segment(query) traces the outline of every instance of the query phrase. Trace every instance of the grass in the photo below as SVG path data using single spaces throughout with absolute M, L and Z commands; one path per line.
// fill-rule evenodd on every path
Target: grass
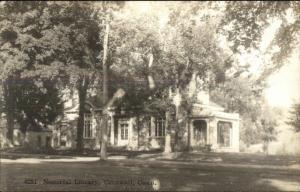
M 34 154 L 34 157 L 39 158 L 46 158 L 44 157 L 51 158 L 58 158 L 62 156 L 65 157 L 79 156 L 84 157 L 91 157 L 100 156 L 100 150 L 96 150 L 86 149 L 82 152 L 79 152 L 73 149 L 63 150 L 46 149 L 38 150 L 32 150 L 27 148 L 17 147 L 15 148 L 14 148 L 2 150 L 0 152 L 2 158 L 7 158 L 14 159 L 12 158 L 32 157 Z M 140 155 L 145 154 L 158 154 L 162 152 L 162 150 L 158 149 L 151 150 L 147 151 L 131 151 L 127 150 L 124 148 L 119 148 L 113 147 L 115 148 L 108 147 L 108 155 L 111 156 L 125 156 L 128 158 L 134 158 Z
M 296 170 L 287 170 L 271 169 L 251 168 L 246 166 L 240 167 L 217 166 L 221 163 L 249 165 L 274 165 L 279 166 L 300 164 L 300 157 L 294 156 L 282 156 L 274 155 L 266 156 L 262 154 L 229 153 L 195 152 L 183 152 L 173 153 L 166 157 L 160 150 L 150 151 L 127 151 L 121 148 L 117 149 L 108 148 L 110 156 L 124 155 L 129 159 L 125 160 L 115 160 L 88 162 L 71 162 L 39 161 L 27 164 L 21 162 L 9 163 L 1 163 L 1 181 L 2 191 L 113 191 L 148 191 L 153 189 L 151 182 L 155 179 L 159 181 L 161 190 L 170 191 L 233 191 L 231 190 L 256 191 L 260 190 L 267 191 L 300 191 L 300 173 Z M 72 158 L 77 155 L 82 156 L 98 156 L 99 151 L 86 151 L 82 155 L 73 150 L 27 151 L 21 148 L 1 151 L 1 158 L 8 158 L 12 159 L 25 158 L 57 159 L 62 158 Z M 54 180 L 70 180 L 72 184 L 45 184 L 43 179 Z M 24 183 L 26 179 L 35 179 L 38 181 L 36 185 Z M 179 162 L 188 162 L 183 164 L 178 164 L 170 163 L 170 161 Z M 82 180 L 82 184 L 75 184 L 75 179 Z M 209 162 L 212 166 L 208 166 L 201 162 Z M 84 185 L 84 181 L 91 183 Z M 139 162 L 134 160 L 139 158 Z
M 299 190 L 300 182 L 300 176 L 298 173 L 286 171 L 264 170 L 245 168 L 235 168 L 211 166 L 209 167 L 191 163 L 190 166 L 169 164 L 167 163 L 162 164 L 153 162 L 149 163 L 146 161 L 138 163 L 129 160 L 125 161 L 108 161 L 64 163 L 60 162 L 45 162 L 33 164 L 1 164 L 1 185 L 4 191 L 146 191 L 154 190 L 151 181 L 155 180 L 160 182 L 160 190 L 167 191 L 241 191 L 279 191 L 285 190 L 292 191 Z M 71 184 L 45 184 L 44 179 L 53 180 L 70 180 Z M 96 184 L 74 184 L 75 179 L 93 182 L 94 180 Z M 23 182 L 27 179 L 33 179 L 37 180 L 37 184 L 27 184 Z
M 178 161 L 182 161 L 203 162 L 220 162 L 234 164 L 239 164 L 260 165 L 264 165 L 285 166 L 293 165 L 297 164 L 300 165 L 300 156 L 282 155 L 272 155 L 241 153 L 210 153 L 194 152 L 190 153 L 188 152 L 184 152 L 179 154 L 179 155 L 175 158 L 171 160 Z
M 270 155 L 258 154 L 236 153 L 225 153 L 203 152 L 178 152 L 172 153 L 167 156 L 163 154 L 161 150 L 141 151 L 129 151 L 124 148 L 108 148 L 108 154 L 110 157 L 115 156 L 122 156 L 128 159 L 155 160 L 173 161 L 182 162 L 190 162 L 199 163 L 203 162 L 210 163 L 223 163 L 232 164 L 255 165 L 262 165 L 283 166 L 300 165 L 300 156 L 280 155 Z M 75 150 L 52 150 L 54 149 L 46 150 L 34 151 L 23 148 L 13 148 L 15 149 L 3 150 L 0 152 L 2 158 L 7 158 L 12 159 L 33 157 L 38 158 L 55 158 L 71 158 L 75 156 L 84 157 L 95 157 L 99 156 L 99 150 L 86 150 L 82 153 L 79 153 Z

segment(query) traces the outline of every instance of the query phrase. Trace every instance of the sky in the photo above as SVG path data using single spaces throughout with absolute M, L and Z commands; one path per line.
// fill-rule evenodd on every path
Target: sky
M 289 107 L 296 101 L 300 102 L 300 50 L 299 52 L 300 48 L 296 49 L 294 53 L 284 66 L 277 72 L 271 75 L 268 79 L 268 83 L 269 87 L 266 90 L 266 97 L 270 105 L 278 107 Z
M 278 107 L 284 107 L 289 108 L 292 104 L 296 102 L 300 102 L 300 45 L 294 49 L 289 58 L 287 58 L 283 66 L 277 71 L 272 74 L 267 79 L 267 87 L 265 90 L 265 96 L 268 102 L 271 106 Z M 265 30 L 259 47 L 259 51 L 256 50 L 249 54 L 245 54 L 240 56 L 240 62 L 248 62 L 250 65 L 250 72 L 258 75 L 261 70 L 261 68 L 265 62 L 273 62 L 270 60 L 270 56 L 261 54 L 269 49 L 269 45 L 273 39 L 276 32 L 282 23 L 280 20 L 272 19 L 274 20 L 270 21 L 271 25 Z M 292 22 L 294 18 L 287 19 Z M 276 51 L 277 46 L 272 51 Z
M 300 46 L 297 46 L 292 52 L 290 57 L 286 59 L 284 65 L 277 71 L 270 75 L 267 81 L 268 86 L 265 91 L 265 96 L 268 102 L 271 106 L 278 107 L 284 107 L 289 108 L 292 104 L 296 102 L 300 102 Z M 262 38 L 263 39 L 260 45 L 260 51 L 265 52 L 268 48 L 269 50 L 268 46 L 273 39 L 276 32 L 278 28 L 282 23 L 281 21 L 274 19 L 270 21 L 271 24 L 265 31 Z M 294 19 L 290 12 L 287 12 L 287 22 L 294 22 Z M 252 65 L 252 69 L 259 69 L 259 66 Z M 262 65 L 265 58 L 260 59 Z

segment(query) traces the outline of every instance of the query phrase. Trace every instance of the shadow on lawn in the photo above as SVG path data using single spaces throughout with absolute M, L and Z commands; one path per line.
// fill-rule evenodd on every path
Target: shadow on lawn
M 79 157 L 99 157 L 100 155 L 100 150 L 96 150 L 86 149 L 85 148 L 83 152 L 78 152 L 77 150 L 71 149 L 45 149 L 34 150 L 26 148 L 16 147 L 17 148 L 13 148 L 4 150 L 0 150 L 1 158 L 11 159 L 14 160 L 22 158 L 27 158 L 50 159 L 57 159 Z M 143 154 L 154 154 L 161 153 L 162 151 L 158 149 L 159 150 L 141 151 L 131 151 L 127 150 L 124 148 L 114 148 L 108 147 L 108 148 L 107 152 L 109 157 L 119 156 L 123 156 L 127 159 L 134 158 Z
M 91 180 L 96 180 L 100 182 L 104 179 L 109 179 L 113 181 L 124 181 L 131 179 L 137 181 L 140 179 L 149 180 L 155 178 L 159 180 L 160 184 L 160 190 L 165 191 L 258 191 L 295 191 L 299 185 L 299 174 L 291 174 L 287 171 L 263 170 L 258 169 L 205 166 L 200 167 L 193 163 L 188 167 L 181 165 L 170 164 L 166 163 L 162 164 L 148 161 L 139 161 L 139 163 L 132 161 L 111 161 L 107 161 L 83 162 L 65 163 L 67 162 L 55 162 L 57 163 L 46 162 L 35 164 L 3 164 L 3 171 L 7 180 L 7 191 L 17 191 L 15 187 L 17 186 L 24 191 L 40 190 L 41 191 L 60 191 L 64 190 L 71 191 L 97 191 L 101 190 L 108 191 L 123 191 L 127 189 L 122 185 L 99 185 L 95 186 L 77 185 L 35 185 L 37 186 L 24 185 L 20 186 L 25 176 L 29 178 L 50 178 L 54 179 L 58 178 L 74 179 L 83 178 Z M 132 191 L 142 191 L 142 189 L 133 186 Z M 150 188 L 144 188 L 149 192 Z
M 239 190 L 256 191 L 258 190 L 263 191 L 299 191 L 300 187 L 300 180 L 299 174 L 294 173 L 294 175 L 287 172 L 271 171 L 247 169 L 233 168 L 211 168 L 207 167 L 201 168 L 174 168 L 166 169 L 166 167 L 157 169 L 151 167 L 154 173 L 158 174 L 160 169 L 163 173 L 163 171 L 167 171 L 172 175 L 178 176 L 178 178 L 167 177 L 166 180 L 176 180 L 176 182 L 169 186 L 173 189 L 180 191 L 199 191 L 205 191 L 210 190 L 221 191 L 241 191 Z
M 181 153 L 180 153 L 174 158 L 172 160 L 176 161 L 180 161 L 203 162 L 220 162 L 234 164 L 258 165 L 263 165 L 284 166 L 299 165 L 300 163 L 300 156 L 282 155 L 267 155 L 263 154 L 231 153 L 225 153 L 203 152 L 183 152 Z
M 137 164 L 138 163 L 126 163 L 119 161 L 112 164 L 109 162 L 105 162 L 104 166 L 120 168 L 117 175 L 124 178 L 137 177 L 157 178 L 160 182 L 163 191 L 218 191 L 238 191 L 242 190 L 253 191 L 299 191 L 300 182 L 299 181 L 299 175 L 290 175 L 289 172 L 279 172 L 275 170 L 269 171 L 246 168 L 241 169 L 237 168 L 204 167 L 200 168 L 195 165 L 195 168 L 189 167 L 176 166 L 169 164 L 165 164 L 161 165 L 157 164 L 150 164 L 146 162 Z M 115 171 L 111 168 L 111 172 Z M 124 171 L 126 175 L 123 175 Z

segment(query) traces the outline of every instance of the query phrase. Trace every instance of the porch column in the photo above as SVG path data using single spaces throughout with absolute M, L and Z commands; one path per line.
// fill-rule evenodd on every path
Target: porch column
M 114 114 L 111 114 L 111 120 L 110 125 L 111 123 L 110 128 L 110 143 L 113 147 L 114 146 L 114 142 L 115 136 L 114 132 L 115 128 L 114 127 Z
M 150 138 L 154 138 L 155 136 L 155 118 L 151 116 L 151 121 L 150 125 L 151 133 Z
M 210 120 L 208 119 L 204 121 L 206 121 L 206 129 L 207 127 L 206 132 L 206 145 L 210 144 L 210 133 L 209 135 L 210 131 L 210 122 L 209 124 Z
M 190 146 L 194 146 L 194 142 L 195 144 L 194 139 L 194 120 L 191 120 L 190 125 Z
M 150 123 L 151 134 L 150 136 L 149 143 L 150 141 L 150 146 L 155 148 L 156 146 L 157 148 L 157 143 L 155 137 L 155 118 L 151 116 Z
M 60 124 L 59 127 L 57 131 L 57 145 L 56 143 L 57 146 L 55 147 L 60 147 L 61 145 L 61 130 L 62 126 Z

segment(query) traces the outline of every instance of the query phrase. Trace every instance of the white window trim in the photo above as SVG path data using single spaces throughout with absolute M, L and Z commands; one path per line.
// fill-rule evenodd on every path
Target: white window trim
M 128 140 L 129 138 L 129 122 L 127 121 L 125 122 L 120 122 L 120 139 L 124 141 Z M 122 127 L 123 123 L 125 125 L 126 123 L 127 126 Z M 127 138 L 126 135 L 126 129 L 127 131 Z M 123 129 L 124 131 L 125 132 L 122 131 Z M 124 136 L 124 140 L 123 137 L 122 136 Z
M 157 138 L 164 138 L 166 134 L 165 119 L 161 118 L 155 118 L 154 124 L 155 122 L 154 131 L 154 137 Z M 159 135 L 156 134 L 159 133 L 159 129 L 157 125 L 158 120 L 159 121 L 162 121 L 162 127 L 163 125 L 162 130 L 162 135 L 157 134 Z
M 95 136 L 93 132 L 93 118 L 92 114 L 89 114 L 85 113 L 84 116 L 84 121 L 83 134 L 83 138 L 86 139 L 91 139 L 95 138 Z M 86 122 L 89 121 L 91 122 L 89 122 L 90 124 L 90 134 L 91 134 L 90 136 L 86 136 Z M 88 119 L 89 118 L 87 121 L 87 115 L 88 117 L 89 115 Z

